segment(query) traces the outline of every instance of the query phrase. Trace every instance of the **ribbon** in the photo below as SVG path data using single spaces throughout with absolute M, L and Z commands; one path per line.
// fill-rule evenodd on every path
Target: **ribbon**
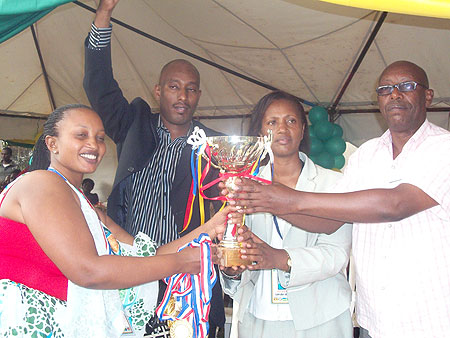
M 182 274 L 176 274 L 170 277 L 163 279 L 167 286 L 164 296 L 159 306 L 157 307 L 156 312 L 160 320 L 180 320 L 185 319 L 192 325 L 194 337 L 202 338 L 206 338 L 208 334 L 209 326 L 208 320 L 210 308 L 210 303 L 212 295 L 212 289 L 217 280 L 217 275 L 211 259 L 211 238 L 206 234 L 202 233 L 198 238 L 185 245 L 178 249 L 178 252 L 187 247 L 200 247 L 201 257 L 201 270 L 198 275 Z M 181 308 L 176 317 L 165 312 L 170 300 L 171 296 L 174 297 L 176 303 L 181 304 Z
M 189 136 L 186 143 L 191 145 L 193 150 L 195 150 L 200 147 L 204 144 L 206 143 L 206 139 L 207 137 L 205 131 L 197 126 L 195 126 L 193 131 L 191 135 Z
M 192 148 L 191 157 L 191 166 L 192 180 L 188 200 L 184 218 L 183 227 L 180 233 L 183 233 L 188 227 L 192 218 L 193 208 L 194 203 L 196 195 L 197 195 L 198 187 L 201 183 L 201 176 L 198 175 L 199 171 L 201 174 L 201 155 L 206 145 L 206 134 L 203 129 L 201 129 L 196 125 L 191 135 L 187 138 L 187 144 L 190 144 Z M 200 194 L 199 200 L 200 224 L 204 224 L 205 220 L 204 202 L 202 194 L 201 196 Z M 206 174 L 210 170 L 205 168 Z M 195 156 L 197 156 L 197 162 L 195 157 Z
M 219 177 L 205 185 L 203 185 L 203 181 L 207 175 L 202 173 L 201 182 L 199 186 L 199 191 L 201 196 L 206 199 L 212 200 L 216 200 L 227 201 L 227 196 L 219 196 L 210 198 L 204 194 L 204 191 L 221 181 L 225 180 L 232 177 L 237 177 L 248 178 L 253 179 L 266 184 L 271 184 L 271 181 L 260 178 L 255 176 L 259 173 L 260 163 L 262 158 L 261 154 L 260 158 L 251 165 L 250 168 L 244 171 L 236 173 L 231 173 L 223 172 L 219 173 Z M 211 164 L 211 153 L 209 145 L 206 145 L 206 149 L 207 163 L 208 171 Z

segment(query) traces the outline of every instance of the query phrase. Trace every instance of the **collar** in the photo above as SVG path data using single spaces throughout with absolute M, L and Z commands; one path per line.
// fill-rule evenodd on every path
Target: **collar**
M 423 136 L 426 134 L 430 127 L 430 123 L 427 118 L 422 125 L 419 128 L 410 138 L 406 143 L 403 148 L 403 149 L 417 146 L 418 142 L 416 141 L 423 139 Z M 392 135 L 389 129 L 379 138 L 379 142 L 384 146 L 388 147 L 392 150 Z
M 157 126 L 157 131 L 159 132 L 163 132 L 164 134 L 168 134 L 170 137 L 170 132 L 165 126 L 162 121 L 160 114 L 158 115 Z M 189 129 L 186 135 L 185 136 L 181 136 L 178 138 L 186 138 L 192 134 L 194 128 L 193 123 L 191 120 Z
M 296 190 L 305 190 L 316 177 L 318 175 L 316 166 L 308 156 L 304 152 L 299 152 L 299 158 L 303 163 L 303 167 L 298 178 L 296 185 Z M 265 179 L 272 180 L 271 173 L 271 165 L 269 164 L 262 169 L 261 173 L 261 177 Z

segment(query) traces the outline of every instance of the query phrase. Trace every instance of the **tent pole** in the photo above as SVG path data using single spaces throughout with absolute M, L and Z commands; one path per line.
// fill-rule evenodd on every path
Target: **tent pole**
M 357 71 L 364 58 L 375 38 L 384 21 L 387 16 L 388 12 L 382 12 L 382 13 L 378 21 L 370 35 L 368 39 L 356 61 L 352 69 L 334 102 L 329 109 L 330 115 L 332 121 L 336 120 L 336 108 L 340 101 L 347 88 Z
M 225 72 L 233 75 L 252 83 L 267 89 L 274 91 L 279 89 L 263 82 L 247 76 L 238 72 L 195 54 L 149 34 L 138 29 L 121 21 L 111 17 L 111 21 L 142 36 L 143 36 L 176 51 L 198 60 L 199 61 L 207 64 Z M 73 1 L 73 3 L 96 14 L 95 9 L 85 4 L 78 1 Z M 306 100 L 296 96 L 299 101 L 307 105 L 312 106 L 317 105 Z
M 194 119 L 198 120 L 203 119 L 215 120 L 216 119 L 225 119 L 242 118 L 242 119 L 251 117 L 251 114 L 242 114 L 238 115 L 194 115 Z M 380 113 L 379 109 L 374 108 L 372 109 L 363 109 L 359 110 L 355 109 L 339 110 L 339 115 L 361 113 Z M 450 115 L 450 107 L 431 107 L 427 108 L 427 112 L 449 112 Z
M 39 44 L 34 27 L 34 25 L 31 25 L 30 27 L 32 34 L 37 53 L 39 57 L 40 63 L 42 70 L 48 95 L 50 100 L 52 112 L 56 107 L 56 106 L 53 94 L 50 85 L 48 77 L 43 59 L 40 48 Z
M 15 115 L 7 114 L 0 112 L 0 117 L 17 118 L 34 119 L 41 120 L 45 120 L 49 117 L 47 116 L 43 117 L 39 116 L 29 116 Z

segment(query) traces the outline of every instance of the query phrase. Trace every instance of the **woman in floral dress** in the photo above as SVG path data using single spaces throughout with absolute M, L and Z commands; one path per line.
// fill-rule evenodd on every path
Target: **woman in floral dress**
M 179 273 L 198 273 L 200 269 L 200 254 L 198 248 L 187 248 L 177 253 L 177 249 L 205 232 L 212 238 L 223 232 L 228 210 L 221 211 L 206 224 L 181 238 L 157 249 L 152 241 L 142 233 L 133 238 L 104 214 L 93 208 L 79 189 L 84 175 L 95 171 L 105 152 L 105 132 L 101 121 L 97 114 L 85 105 L 69 105 L 57 109 L 50 115 L 44 126 L 44 131 L 35 147 L 30 172 L 20 177 L 6 188 L 0 196 L 0 337 L 118 337 L 126 332 L 142 337 L 147 319 L 153 314 L 158 290 L 157 280 Z

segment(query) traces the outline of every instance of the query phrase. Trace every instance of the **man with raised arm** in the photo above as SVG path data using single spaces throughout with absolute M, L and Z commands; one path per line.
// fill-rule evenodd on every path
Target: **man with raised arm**
M 107 210 L 109 216 L 133 235 L 141 231 L 147 234 L 159 245 L 167 243 L 189 232 L 201 223 L 198 199 L 194 200 L 191 219 L 188 228 L 182 233 L 192 180 L 190 165 L 191 147 L 186 142 L 196 125 L 204 130 L 208 136 L 220 134 L 192 119 L 201 95 L 200 84 L 200 74 L 193 64 L 183 59 L 177 59 L 169 62 L 162 68 L 158 84 L 154 88 L 154 94 L 159 103 L 160 114 L 152 114 L 149 104 L 139 97 L 130 102 L 125 98 L 113 76 L 111 54 L 111 39 L 112 27 L 110 19 L 118 0 L 101 0 L 86 43 L 84 87 L 93 109 L 98 112 L 104 124 L 107 135 L 114 141 L 117 147 L 118 165 L 112 191 L 108 199 Z M 214 287 L 211 314 L 212 326 L 223 326 L 225 320 L 222 295 L 220 284 Z M 205 221 L 209 219 L 209 201 L 205 200 Z

